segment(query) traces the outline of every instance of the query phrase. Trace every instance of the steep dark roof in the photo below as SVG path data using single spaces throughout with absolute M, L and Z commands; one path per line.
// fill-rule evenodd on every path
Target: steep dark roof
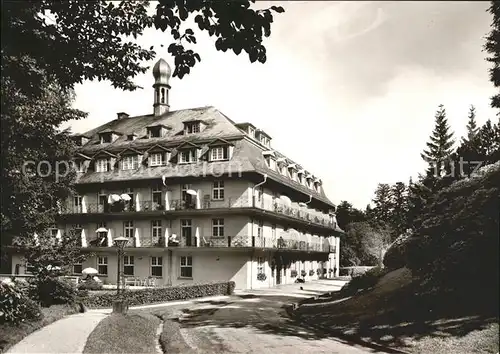
M 262 152 L 269 149 L 264 147 L 242 133 L 235 123 L 213 107 L 203 107 L 169 112 L 159 117 L 148 115 L 116 119 L 85 133 L 93 139 L 79 149 L 79 152 L 88 156 L 93 156 L 98 152 L 104 150 L 110 153 L 119 153 L 128 148 L 132 148 L 143 152 L 156 145 L 172 149 L 188 143 L 200 146 L 211 143 L 216 139 L 224 140 L 234 144 L 232 159 L 228 161 L 209 162 L 201 161 L 194 164 L 150 167 L 142 166 L 135 170 L 117 170 L 106 172 L 95 172 L 91 170 L 77 178 L 79 184 L 95 183 L 111 181 L 139 180 L 165 177 L 178 177 L 199 176 L 213 172 L 230 171 L 234 174 L 252 172 L 267 174 L 269 178 L 289 187 L 299 191 L 329 205 L 335 205 L 326 197 L 322 187 L 319 193 L 269 168 Z M 172 127 L 163 137 L 157 138 L 127 140 L 125 136 L 133 133 L 139 136 L 146 136 L 146 127 L 162 124 Z M 177 135 L 177 132 L 184 129 L 183 123 L 195 120 L 203 121 L 207 126 L 203 131 L 190 135 Z M 123 136 L 108 144 L 99 144 L 98 134 L 107 130 L 113 130 L 121 132 Z M 285 158 L 288 164 L 297 163 L 273 149 L 277 157 Z

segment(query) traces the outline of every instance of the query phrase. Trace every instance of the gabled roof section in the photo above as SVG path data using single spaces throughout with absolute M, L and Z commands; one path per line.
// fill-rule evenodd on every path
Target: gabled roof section
M 85 134 L 74 134 L 69 137 L 74 138 L 78 138 L 82 137 L 84 138 L 91 139 L 91 137 Z
M 140 155 L 144 154 L 140 151 L 130 147 L 121 151 L 118 155 L 121 156 L 129 155 L 134 154 Z
M 119 156 L 115 154 L 113 154 L 105 150 L 101 150 L 94 155 L 92 157 L 93 160 L 99 157 L 111 157 L 116 158 Z
M 233 143 L 221 138 L 217 138 L 207 144 L 205 145 L 210 146 L 214 146 L 227 145 L 234 146 L 234 144 Z
M 175 148 L 178 150 L 188 149 L 195 148 L 200 148 L 200 146 L 193 143 L 189 141 L 187 141 L 180 144 L 180 145 Z
M 271 156 L 276 157 L 275 152 L 272 150 L 265 150 L 267 151 L 262 151 L 262 155 L 265 156 Z
M 86 160 L 92 160 L 92 158 L 88 156 L 78 152 L 75 154 L 77 158 L 80 157 L 78 158 L 82 158 Z
M 110 133 L 118 135 L 123 135 L 123 133 L 121 133 L 115 130 L 110 129 L 106 129 L 101 131 L 97 134 L 103 134 Z
M 295 163 L 291 163 L 287 165 L 287 168 L 290 169 L 296 169 L 297 171 L 298 167 Z
M 163 144 L 167 143 L 170 146 L 174 146 L 186 140 L 186 135 L 177 135 L 176 133 L 184 130 L 184 122 L 197 120 L 202 122 L 207 125 L 201 132 L 197 133 L 195 138 L 199 140 L 208 141 L 218 138 L 231 140 L 245 136 L 243 132 L 235 126 L 233 121 L 213 107 L 201 107 L 174 111 L 170 111 L 160 116 L 149 115 L 135 116 L 124 119 L 115 119 L 101 126 L 83 133 L 86 135 L 92 137 L 89 144 L 85 145 L 82 153 L 92 156 L 98 151 L 102 149 L 102 145 L 94 144 L 99 142 L 98 134 L 103 131 L 117 131 L 125 135 L 107 144 L 106 149 L 116 152 L 128 147 L 133 147 L 137 149 L 146 149 L 151 147 L 152 143 L 151 139 L 143 139 L 127 140 L 127 135 L 135 134 L 139 137 L 147 136 L 147 127 L 161 124 L 172 128 L 165 132 L 164 136 L 158 138 L 154 138 L 154 143 Z
M 170 130 L 173 128 L 164 124 L 158 123 L 153 123 L 155 124 L 148 125 L 147 128 L 151 128 L 160 127 Z
M 156 144 L 154 145 L 145 151 L 147 153 L 155 152 L 159 151 L 168 152 L 171 150 L 167 148 L 158 144 Z

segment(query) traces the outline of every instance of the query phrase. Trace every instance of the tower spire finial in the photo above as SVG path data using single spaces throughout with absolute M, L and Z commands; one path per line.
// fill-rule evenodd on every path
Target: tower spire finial
M 169 111 L 169 92 L 170 88 L 169 81 L 172 74 L 171 69 L 169 65 L 164 59 L 160 58 L 154 66 L 152 71 L 155 81 L 153 86 L 154 90 L 154 115 L 159 116 Z

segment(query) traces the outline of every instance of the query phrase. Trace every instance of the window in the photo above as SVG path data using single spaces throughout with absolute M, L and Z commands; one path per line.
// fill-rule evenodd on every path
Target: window
M 248 128 L 249 135 L 253 138 L 255 138 L 255 130 L 251 127 Z
M 162 277 L 162 268 L 163 270 L 162 263 L 162 257 L 153 257 L 155 256 L 151 257 L 151 275 L 157 277 Z
M 123 256 L 123 274 L 127 276 L 133 276 L 134 274 L 134 256 L 125 256 L 127 255 Z
M 75 166 L 76 172 L 81 172 L 79 173 L 85 172 L 85 162 L 81 160 L 76 160 L 75 162 Z
M 161 153 L 155 153 L 151 155 L 150 156 L 150 166 L 161 166 L 163 163 L 163 154 Z
M 57 228 L 54 228 L 50 229 L 50 234 L 52 238 L 56 238 L 58 236 L 59 230 Z
M 152 127 L 148 128 L 148 134 L 149 138 L 156 138 L 161 137 L 161 127 L 159 126 L 155 127 Z
M 181 236 L 184 241 L 186 247 L 187 246 L 193 246 L 192 227 L 192 220 L 190 219 L 181 219 Z
M 190 134 L 199 133 L 200 131 L 200 122 L 191 122 L 189 123 L 185 123 L 185 128 L 184 130 L 185 134 Z
M 82 196 L 74 196 L 73 201 L 73 211 L 76 213 L 82 212 Z
M 320 184 L 318 183 L 316 183 L 314 184 L 316 192 L 320 192 L 321 191 Z
M 77 263 L 73 264 L 73 272 L 71 273 L 76 274 L 80 274 L 82 273 L 82 269 L 83 269 L 82 263 Z
M 124 156 L 122 162 L 122 170 L 127 170 L 136 169 L 138 166 L 138 156 L 136 155 L 127 155 L 129 156 Z
M 304 180 L 303 175 L 304 174 L 298 174 L 298 180 L 300 184 L 303 184 L 304 183 L 303 178 Z
M 262 202 L 263 196 L 263 187 L 261 186 L 257 188 L 257 202 Z
M 183 278 L 192 278 L 193 274 L 192 267 L 192 257 L 190 256 L 181 256 L 180 259 L 180 277 Z
M 95 163 L 95 168 L 96 172 L 107 172 L 109 169 L 109 163 L 110 163 L 109 159 L 98 159 Z
M 112 134 L 110 133 L 102 133 L 101 136 L 101 143 L 111 143 L 112 141 Z
M 210 149 L 210 160 L 213 161 L 218 161 L 225 160 L 229 159 L 228 147 L 226 146 L 217 146 L 219 147 L 214 147 Z
M 153 220 L 152 223 L 152 237 L 154 240 L 158 240 L 161 238 L 162 232 L 162 225 L 161 220 Z
M 259 237 L 259 238 L 263 236 L 263 221 L 259 221 L 258 224 L 257 233 L 257 237 Z
M 25 274 L 33 274 L 34 270 L 33 264 L 32 266 L 29 262 L 26 262 L 25 265 Z
M 100 245 L 102 245 L 106 242 L 107 238 L 107 231 L 102 231 L 104 232 L 97 232 L 97 239 Z M 97 229 L 102 228 L 106 228 L 106 223 L 104 222 L 102 222 L 97 224 Z
M 156 185 L 158 186 L 153 187 L 152 192 L 152 196 L 153 206 L 155 210 L 160 210 L 160 208 L 162 204 L 162 189 L 160 185 Z
M 311 183 L 311 179 L 307 178 L 306 179 L 306 184 L 308 188 L 311 188 L 312 187 Z
M 262 257 L 258 257 L 257 272 L 257 274 L 263 274 L 265 273 L 264 268 L 264 263 L 265 265 L 264 258 Z
M 215 200 L 223 200 L 224 198 L 224 181 L 214 181 L 213 184 L 213 189 L 212 198 Z
M 124 224 L 124 237 L 125 237 L 129 238 L 134 237 L 134 228 L 133 221 L 125 221 Z
M 272 238 L 275 239 L 276 237 L 276 224 L 272 224 Z
M 136 136 L 133 134 L 129 134 L 131 135 L 127 135 L 127 139 L 128 141 L 132 141 L 135 140 Z
M 276 166 L 278 166 L 278 172 L 283 175 L 284 173 L 284 168 L 282 164 L 280 163 Z
M 191 149 L 187 150 L 184 150 L 180 152 L 180 163 L 192 163 L 196 162 L 197 154 L 197 149 Z
M 217 218 L 219 219 L 212 219 L 212 230 L 213 228 L 212 236 L 217 237 L 223 237 L 224 235 L 224 219 L 223 219 Z
M 106 256 L 100 256 L 99 255 L 97 265 L 98 263 L 98 274 L 101 275 L 108 275 L 108 257 Z

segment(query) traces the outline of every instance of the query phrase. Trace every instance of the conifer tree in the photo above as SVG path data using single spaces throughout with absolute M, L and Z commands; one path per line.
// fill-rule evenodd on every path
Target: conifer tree
M 462 139 L 464 140 L 462 141 L 472 141 L 478 132 L 479 131 L 479 127 L 477 126 L 475 108 L 472 104 L 469 111 L 468 119 L 469 118 L 466 128 L 467 130 L 467 137 Z
M 491 55 L 485 59 L 494 65 L 489 70 L 490 76 L 490 80 L 499 91 L 500 91 L 500 1 L 491 1 L 491 5 L 488 10 L 492 14 L 493 18 L 491 25 L 491 31 L 487 37 L 484 49 Z M 497 92 L 491 99 L 491 106 L 495 108 L 500 108 L 500 92 Z
M 430 178 L 434 177 L 438 179 L 442 177 L 450 161 L 450 158 L 453 152 L 452 148 L 454 144 L 453 134 L 450 130 L 446 116 L 446 112 L 444 106 L 440 105 L 435 116 L 435 126 L 431 136 L 430 137 L 430 141 L 426 144 L 428 149 L 423 151 L 421 157 L 428 163 L 427 176 Z
M 394 231 L 393 240 L 402 234 L 406 230 L 407 226 L 408 205 L 407 192 L 408 192 L 407 187 L 404 182 L 396 182 L 391 188 L 391 199 L 392 209 L 391 222 L 391 226 Z

